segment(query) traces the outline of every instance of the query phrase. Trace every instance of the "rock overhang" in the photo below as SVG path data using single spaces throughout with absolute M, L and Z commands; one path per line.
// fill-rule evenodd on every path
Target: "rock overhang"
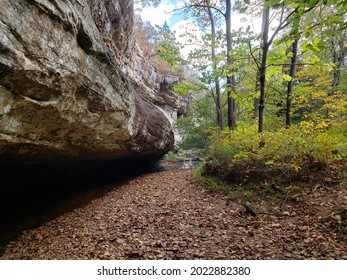
M 1 20 L 0 38 L 0 150 L 1 162 L 31 162 L 35 164 L 55 161 L 72 162 L 109 161 L 127 158 L 133 160 L 158 158 L 167 152 L 172 148 L 174 140 L 171 124 L 165 113 L 153 102 L 158 86 L 155 82 L 156 76 L 155 70 L 148 61 L 143 62 L 133 36 L 133 1 L 114 0 L 72 1 L 42 1 L 25 1 L 9 0 L 2 4 L 0 16 Z M 142 63 L 146 64 L 147 73 L 139 77 Z

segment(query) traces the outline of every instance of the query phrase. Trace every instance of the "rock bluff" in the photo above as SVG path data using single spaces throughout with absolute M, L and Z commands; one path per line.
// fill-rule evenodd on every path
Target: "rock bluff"
M 174 143 L 174 137 L 168 113 L 164 110 L 168 106 L 174 111 L 182 110 L 183 106 L 173 107 L 180 103 L 169 99 L 161 90 L 167 91 L 167 81 L 171 79 L 161 76 L 145 58 L 136 44 L 134 36 L 133 9 L 133 1 L 125 0 L 9 0 L 0 2 L 0 160 L 2 164 L 21 163 L 31 164 L 61 160 L 110 160 L 139 157 L 144 158 L 158 158 L 171 149 Z

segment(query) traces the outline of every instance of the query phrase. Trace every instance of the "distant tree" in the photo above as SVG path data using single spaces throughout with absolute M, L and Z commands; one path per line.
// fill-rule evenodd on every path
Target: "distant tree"
M 225 40 L 226 45 L 224 46 L 226 55 L 225 64 L 231 66 L 233 62 L 231 53 L 233 48 L 232 43 L 231 26 L 231 22 L 232 4 L 231 0 L 210 1 L 206 0 L 190 0 L 185 3 L 185 6 L 180 10 L 184 10 L 189 13 L 191 11 L 205 11 L 209 15 L 213 15 L 212 11 L 218 14 L 224 21 L 225 26 L 226 30 L 225 34 L 226 42 Z M 234 97 L 236 94 L 236 77 L 232 67 L 225 67 L 227 71 L 223 71 L 226 78 L 226 91 L 228 95 L 227 100 L 228 111 L 227 114 L 228 126 L 231 130 L 236 128 L 236 102 Z M 220 105 L 217 105 L 217 109 L 221 107 Z M 201 16 L 201 13 L 195 13 Z M 206 20 L 206 16 L 202 18 Z M 212 17 L 209 17 L 210 22 Z M 213 25 L 213 22 L 210 23 Z
M 175 35 L 175 33 L 171 31 L 166 21 L 165 21 L 162 27 L 157 27 L 157 35 L 158 33 L 156 44 L 156 51 L 161 58 L 170 66 L 174 68 L 183 64 L 183 60 L 180 53 L 180 49 L 181 49 L 180 45 L 177 41 Z
M 140 16 L 136 16 L 135 19 L 135 28 L 136 32 L 134 33 L 136 37 L 137 41 L 145 55 L 148 57 L 153 57 L 155 54 L 155 43 L 157 39 L 158 33 L 157 35 L 157 30 L 152 26 L 150 22 L 147 21 L 143 22 Z

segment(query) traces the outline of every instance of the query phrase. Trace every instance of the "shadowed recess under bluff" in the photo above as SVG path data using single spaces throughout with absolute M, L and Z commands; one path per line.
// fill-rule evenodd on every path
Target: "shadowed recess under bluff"
M 158 158 L 132 158 L 134 159 L 107 161 L 103 162 L 68 160 L 59 159 L 54 163 L 50 162 L 33 165 L 22 164 L 7 162 L 8 163 L 0 162 L 1 170 L 0 174 L 1 178 L 1 182 L 0 195 L 1 199 L 0 208 L 0 246 L 3 246 L 23 230 L 39 226 L 43 223 L 56 217 L 64 213 L 87 204 L 94 199 L 102 196 L 119 185 L 119 184 L 132 178 L 148 172 L 156 171 L 160 168 L 157 162 Z

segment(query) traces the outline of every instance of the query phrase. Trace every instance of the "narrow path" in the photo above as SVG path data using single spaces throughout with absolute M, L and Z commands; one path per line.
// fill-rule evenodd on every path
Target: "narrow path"
M 317 234 L 318 228 L 308 220 L 300 220 L 295 224 L 282 216 L 252 217 L 245 214 L 241 203 L 231 201 L 227 196 L 212 192 L 194 182 L 191 170 L 175 170 L 144 175 L 129 181 L 101 198 L 94 200 L 88 205 L 65 214 L 33 230 L 26 231 L 15 241 L 9 243 L 4 254 L 0 259 L 272 259 L 347 258 L 347 248 L 345 243 L 340 243 L 322 230 L 321 234 Z

